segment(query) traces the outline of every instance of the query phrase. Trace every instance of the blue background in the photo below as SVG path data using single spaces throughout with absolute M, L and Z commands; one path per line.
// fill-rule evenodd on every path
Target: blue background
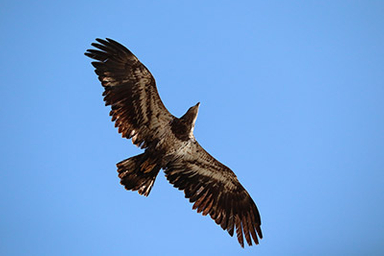
M 0 3 L 1 144 L 0 179 L 0 255 L 384 255 L 384 223 L 384 1 L 78 1 L 4 1 Z M 258 205 L 262 218 L 262 228 L 265 236 L 260 245 L 241 249 L 236 238 L 232 238 L 209 218 L 197 214 L 182 193 L 168 184 L 161 171 L 149 198 L 127 191 L 119 184 L 115 163 L 141 152 L 129 141 L 121 138 L 110 119 L 101 97 L 102 90 L 88 58 L 82 55 L 96 37 L 111 37 L 132 50 L 154 75 L 163 102 L 174 115 L 180 116 L 192 105 L 201 102 L 195 133 L 196 138 L 210 153 L 232 169 Z

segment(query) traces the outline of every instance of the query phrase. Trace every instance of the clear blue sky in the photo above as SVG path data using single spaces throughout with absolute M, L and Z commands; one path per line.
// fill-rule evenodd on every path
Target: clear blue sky
M 2 105 L 0 109 L 1 126 L 0 231 L 0 255 L 384 255 L 384 1 L 217 1 L 99 1 L 1 1 L 0 15 L 1 49 L 0 65 Z M 125 190 L 119 183 L 115 163 L 141 152 L 129 141 L 121 138 L 110 119 L 101 97 L 102 89 L 84 52 L 97 37 L 110 37 L 124 44 L 136 54 L 156 78 L 159 91 L 165 105 L 174 115 L 181 116 L 193 103 L 202 102 L 194 133 L 196 138 L 209 152 L 233 170 L 258 205 L 262 218 L 262 228 L 265 236 L 260 245 L 241 249 L 238 243 L 211 220 L 196 213 L 182 192 L 172 187 L 161 172 L 149 197 Z

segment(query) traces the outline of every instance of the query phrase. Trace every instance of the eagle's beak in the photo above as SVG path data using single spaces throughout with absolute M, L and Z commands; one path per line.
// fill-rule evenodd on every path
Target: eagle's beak
M 196 105 L 198 108 L 200 104 L 200 103 L 199 101 Z

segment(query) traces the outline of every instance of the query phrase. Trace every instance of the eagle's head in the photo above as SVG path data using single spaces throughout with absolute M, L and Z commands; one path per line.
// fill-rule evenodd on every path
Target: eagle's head
M 189 137 L 192 138 L 193 136 L 193 132 L 194 128 L 198 113 L 200 102 L 197 103 L 197 104 L 189 108 L 187 112 L 180 118 L 184 122 L 190 127 Z
M 190 121 L 192 125 L 193 128 L 195 124 L 195 122 L 197 118 L 200 102 L 197 103 L 197 104 L 189 108 L 185 115 L 184 114 L 183 118 L 187 118 L 189 122 Z

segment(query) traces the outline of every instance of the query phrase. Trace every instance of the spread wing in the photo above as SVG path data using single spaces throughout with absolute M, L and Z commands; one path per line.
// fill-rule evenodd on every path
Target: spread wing
M 110 104 L 112 109 L 110 113 L 115 124 L 122 136 L 129 139 L 132 138 L 133 143 L 143 148 L 152 144 L 156 144 L 160 136 L 164 131 L 164 127 L 174 118 L 165 107 L 161 100 L 156 87 L 155 80 L 149 71 L 127 48 L 111 39 L 96 39 L 97 43 L 91 43 L 97 49 L 88 49 L 85 55 L 97 61 L 91 63 L 95 67 L 95 71 L 105 90 L 103 94 L 106 106 Z
M 256 244 L 258 244 L 258 239 L 257 235 L 262 238 L 260 215 L 254 202 L 248 193 L 240 183 L 234 173 L 227 167 L 215 159 L 208 153 L 196 142 L 191 141 L 175 159 L 169 163 L 165 169 L 166 176 L 170 183 L 180 190 L 184 190 L 185 196 L 192 203 L 194 203 L 193 208 L 205 215 L 209 214 L 213 220 L 232 236 L 236 227 L 237 239 L 243 248 L 244 244 L 243 233 L 248 245 L 252 245 L 251 236 Z

